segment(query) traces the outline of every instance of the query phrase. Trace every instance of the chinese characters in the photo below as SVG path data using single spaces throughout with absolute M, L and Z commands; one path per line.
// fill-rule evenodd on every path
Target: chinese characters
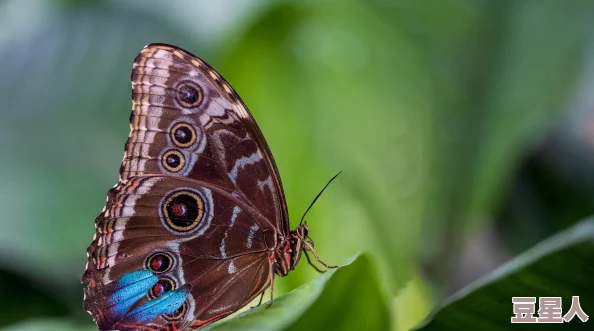
M 561 297 L 542 297 L 538 298 L 538 311 L 536 311 L 536 297 L 513 297 L 512 299 L 514 316 L 511 319 L 511 323 L 558 323 L 569 322 L 576 316 L 584 323 L 590 318 L 583 310 L 579 301 L 579 296 L 572 296 L 571 306 L 567 312 L 563 314 Z M 538 312 L 538 316 L 534 315 Z

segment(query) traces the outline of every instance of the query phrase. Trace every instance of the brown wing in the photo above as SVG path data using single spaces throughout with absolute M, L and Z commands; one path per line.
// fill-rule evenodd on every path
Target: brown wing
M 135 60 L 132 75 L 133 112 L 130 121 L 131 130 L 120 171 L 120 183 L 110 190 L 106 207 L 96 220 L 96 234 L 88 250 L 89 259 L 83 280 L 90 283 L 85 292 L 85 308 L 93 315 L 101 330 L 175 330 L 204 325 L 230 314 L 246 304 L 269 285 L 271 270 L 270 250 L 276 246 L 277 235 L 285 235 L 289 232 L 286 205 L 277 169 L 263 136 L 243 103 L 232 89 L 212 68 L 190 53 L 170 45 L 153 44 L 145 47 Z
M 121 172 L 121 179 L 148 174 L 163 173 L 195 179 L 234 193 L 261 215 L 254 215 L 258 223 L 270 222 L 270 226 L 285 235 L 289 233 L 288 214 L 280 177 L 271 153 L 257 125 L 238 95 L 218 73 L 199 58 L 175 46 L 160 44 L 152 44 L 145 47 L 136 58 L 132 74 L 133 96 L 133 114 L 131 120 L 131 131 Z M 194 135 L 195 139 L 186 139 Z M 181 141 L 187 144 L 177 144 Z
M 158 328 L 174 324 L 179 330 L 196 323 L 215 320 L 238 310 L 269 286 L 270 260 L 264 232 L 257 227 L 249 215 L 229 198 L 215 192 L 186 179 L 157 176 L 129 178 L 127 184 L 120 184 L 110 190 L 106 208 L 96 220 L 97 234 L 88 251 L 90 264 L 83 279 L 91 284 L 85 291 L 85 309 L 92 313 L 102 330 L 136 330 L 139 325 Z M 172 291 L 186 287 L 189 292 L 177 314 L 171 313 L 154 314 L 151 318 L 138 320 L 131 311 L 157 298 L 166 291 Z M 143 270 L 156 278 L 147 285 L 137 285 L 146 278 L 135 277 L 132 287 L 138 286 L 138 295 L 116 295 L 123 288 L 117 284 L 128 275 Z

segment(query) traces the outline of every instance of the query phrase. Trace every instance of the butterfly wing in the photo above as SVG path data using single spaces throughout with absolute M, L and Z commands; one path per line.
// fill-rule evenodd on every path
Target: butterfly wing
M 132 176 L 141 176 L 148 173 L 164 173 L 203 181 L 236 193 L 284 235 L 288 234 L 288 214 L 280 177 L 270 150 L 253 118 L 235 91 L 215 70 L 197 57 L 177 47 L 163 44 L 151 44 L 144 48 L 135 60 L 132 74 L 133 90 L 132 94 L 134 111 L 131 120 L 131 131 L 121 172 L 122 179 Z M 163 162 L 164 157 L 172 162 Z
M 173 323 L 178 329 L 233 312 L 251 300 L 268 286 L 270 267 L 264 233 L 254 225 L 249 215 L 227 197 L 183 179 L 160 176 L 147 176 L 130 179 L 126 184 L 120 183 L 109 192 L 106 208 L 97 219 L 97 235 L 89 250 L 90 266 L 85 276 L 90 285 L 85 291 L 85 309 L 91 312 L 102 330 L 137 330 L 140 325 L 158 328 Z M 172 295 L 158 303 L 153 301 L 164 298 L 166 294 Z
M 204 325 L 226 316 L 242 307 L 270 285 L 272 270 L 269 250 L 275 247 L 277 237 L 289 233 L 286 205 L 278 172 L 267 145 L 255 122 L 235 92 L 212 68 L 190 53 L 170 45 L 152 44 L 144 48 L 135 60 L 132 74 L 133 96 L 133 112 L 130 120 L 131 130 L 120 172 L 120 182 L 108 192 L 107 205 L 96 220 L 96 234 L 88 250 L 89 261 L 82 280 L 90 283 L 85 290 L 84 308 L 93 315 L 101 330 L 183 330 Z

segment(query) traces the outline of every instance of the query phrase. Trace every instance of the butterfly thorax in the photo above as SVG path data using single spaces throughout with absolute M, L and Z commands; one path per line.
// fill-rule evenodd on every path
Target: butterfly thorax
M 289 272 L 295 268 L 299 261 L 305 244 L 305 241 L 308 237 L 308 229 L 306 224 L 297 227 L 295 230 L 291 231 L 289 236 L 280 241 L 271 257 L 274 259 L 274 272 L 278 275 L 282 277 L 286 276 Z

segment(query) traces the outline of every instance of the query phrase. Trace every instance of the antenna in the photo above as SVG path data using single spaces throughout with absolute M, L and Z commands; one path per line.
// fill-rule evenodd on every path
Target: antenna
M 336 175 L 329 180 L 329 181 L 324 187 L 318 194 L 314 199 L 303 215 L 300 221 L 299 226 L 301 226 L 303 222 L 305 217 L 308 212 L 312 207 L 324 191 L 335 178 L 343 172 L 341 171 L 339 171 Z

